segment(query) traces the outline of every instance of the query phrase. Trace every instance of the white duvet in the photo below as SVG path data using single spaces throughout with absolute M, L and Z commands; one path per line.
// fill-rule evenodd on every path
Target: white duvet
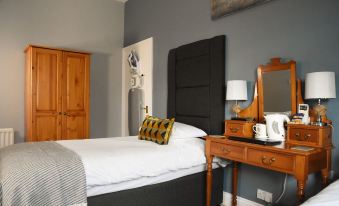
M 312 197 L 303 204 L 301 205 L 306 206 L 338 206 L 339 204 L 339 179 L 328 186 L 319 193 L 316 195 Z
M 80 156 L 83 162 L 86 175 L 87 186 L 88 188 L 96 186 L 108 185 L 145 177 L 155 177 L 169 172 L 201 165 L 206 163 L 204 151 L 204 141 L 197 138 L 177 142 L 167 145 L 159 145 L 149 141 L 138 140 L 136 136 L 120 137 L 95 139 L 64 141 L 58 141 L 58 143 L 75 152 Z

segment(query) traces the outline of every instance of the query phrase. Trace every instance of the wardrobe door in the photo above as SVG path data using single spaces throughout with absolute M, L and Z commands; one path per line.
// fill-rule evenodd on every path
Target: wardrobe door
M 62 52 L 57 50 L 44 49 L 40 48 L 33 48 L 32 63 L 32 100 L 32 141 L 42 141 L 57 140 L 61 138 L 61 111 L 62 107 L 61 96 L 61 82 L 60 82 L 62 75 Z
M 63 109 L 62 122 L 63 127 L 62 130 L 62 139 L 79 139 L 88 138 L 89 134 L 89 55 L 87 54 L 67 52 L 63 52 L 63 96 L 62 111 Z

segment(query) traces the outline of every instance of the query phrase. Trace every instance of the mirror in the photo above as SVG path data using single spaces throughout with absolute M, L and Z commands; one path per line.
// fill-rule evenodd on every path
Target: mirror
M 295 71 L 296 65 L 294 61 L 290 61 L 287 63 L 281 63 L 280 58 L 273 58 L 269 64 L 265 65 L 260 65 L 258 68 L 258 86 L 259 106 L 259 110 L 258 119 L 261 123 L 264 119 L 264 114 L 271 113 L 285 113 L 291 115 L 296 113 L 296 104 L 297 100 L 296 91 L 296 73 Z
M 264 114 L 269 113 L 275 112 L 279 112 L 290 113 L 291 111 L 291 102 L 290 79 L 290 72 L 287 70 L 280 70 L 282 71 L 277 71 L 265 73 L 261 76 L 263 76 L 263 85 L 264 91 L 263 89 L 264 109 Z

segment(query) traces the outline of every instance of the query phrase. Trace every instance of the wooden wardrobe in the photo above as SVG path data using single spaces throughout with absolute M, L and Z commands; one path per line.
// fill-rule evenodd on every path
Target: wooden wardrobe
M 45 141 L 56 140 L 81 139 L 89 137 L 89 116 L 90 108 L 89 103 L 90 53 L 72 51 L 29 45 L 25 51 L 26 56 L 25 77 L 25 133 L 26 141 Z

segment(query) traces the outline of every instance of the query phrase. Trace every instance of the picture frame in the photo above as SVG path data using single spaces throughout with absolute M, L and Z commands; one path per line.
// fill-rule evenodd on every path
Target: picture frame
M 249 8 L 266 3 L 273 1 L 274 0 L 211 0 L 211 16 L 212 20 L 218 19 L 218 18 L 229 15 L 241 10 Z

